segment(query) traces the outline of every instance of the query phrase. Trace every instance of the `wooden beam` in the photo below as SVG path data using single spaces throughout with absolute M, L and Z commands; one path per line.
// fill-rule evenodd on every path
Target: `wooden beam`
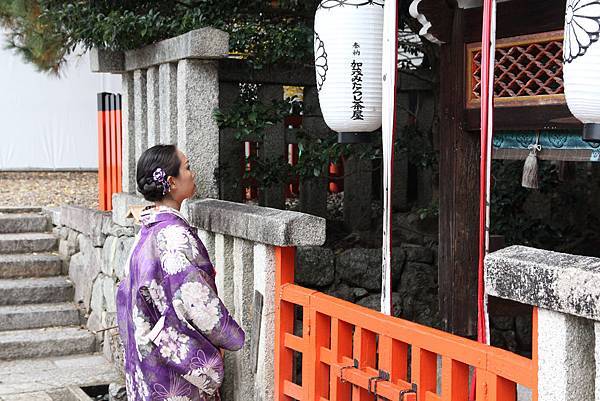
M 558 30 L 563 29 L 564 25 L 565 4 L 565 0 L 519 0 L 517 1 L 502 2 L 497 4 L 497 38 L 503 38 L 528 34 Z M 465 9 L 465 43 L 481 42 L 482 20 L 482 8 Z
M 464 32 L 465 26 L 464 9 L 454 9 L 451 41 L 441 47 L 441 64 L 446 72 L 441 75 L 440 92 L 441 127 L 440 132 L 439 189 L 440 194 L 439 219 L 440 234 L 439 247 L 439 291 L 440 313 L 446 330 L 455 334 L 471 336 L 476 335 L 477 309 L 477 280 L 479 203 L 479 132 L 467 132 L 464 125 L 465 117 L 465 59 Z
M 575 129 L 582 128 L 582 124 L 575 120 L 569 119 L 572 115 L 569 110 L 566 104 L 560 105 L 527 106 L 521 107 L 496 107 L 494 113 L 494 130 L 516 130 L 570 128 Z M 479 131 L 480 127 L 480 109 L 468 109 L 466 112 L 466 130 L 471 131 Z M 567 123 L 561 123 L 560 120 L 565 120 Z

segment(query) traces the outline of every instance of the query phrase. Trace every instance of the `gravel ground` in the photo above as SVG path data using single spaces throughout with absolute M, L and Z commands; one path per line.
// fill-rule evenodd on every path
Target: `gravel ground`
M 98 208 L 98 174 L 94 172 L 0 172 L 0 206 L 47 206 L 76 205 L 94 208 Z

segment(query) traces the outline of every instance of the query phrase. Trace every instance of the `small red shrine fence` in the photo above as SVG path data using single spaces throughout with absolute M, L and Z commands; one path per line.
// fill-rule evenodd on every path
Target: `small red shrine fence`
M 467 401 L 469 397 L 469 385 L 472 368 L 476 371 L 476 401 L 516 401 L 518 384 L 533 390 L 533 401 L 537 400 L 537 309 L 533 312 L 533 358 L 529 359 L 509 352 L 401 319 L 384 315 L 380 313 L 294 284 L 294 248 L 277 248 L 276 252 L 275 371 L 275 401 L 362 401 L 383 399 L 397 401 Z M 302 326 L 300 335 L 294 335 L 295 311 L 302 307 Z M 301 358 L 301 373 L 294 372 L 297 358 Z M 438 387 L 438 356 L 441 360 L 441 382 Z
M 107 211 L 112 210 L 112 195 L 122 191 L 122 124 L 121 95 L 103 92 L 98 94 L 98 156 L 99 167 L 98 170 L 98 189 L 99 210 Z

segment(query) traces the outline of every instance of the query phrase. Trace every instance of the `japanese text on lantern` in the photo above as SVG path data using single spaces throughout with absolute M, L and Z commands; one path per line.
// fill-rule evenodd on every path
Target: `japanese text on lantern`
M 360 54 L 360 46 L 356 41 L 353 45 L 353 53 L 354 57 L 351 63 L 351 78 L 352 82 L 353 104 L 352 108 L 353 112 L 352 120 L 364 120 L 363 113 L 364 106 L 363 101 L 362 85 L 363 77 L 362 67 L 363 63 L 356 60 Z

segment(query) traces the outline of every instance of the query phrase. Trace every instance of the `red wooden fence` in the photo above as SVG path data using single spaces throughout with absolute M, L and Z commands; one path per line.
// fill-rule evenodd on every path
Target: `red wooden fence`
M 533 390 L 533 399 L 537 401 L 537 311 L 534 311 L 533 336 L 533 358 L 529 359 L 506 351 L 401 319 L 384 315 L 380 313 L 294 284 L 294 248 L 276 248 L 277 272 L 276 277 L 275 400 L 280 401 L 359 401 L 383 399 L 397 401 L 467 401 L 469 396 L 469 384 L 474 369 L 477 373 L 476 401 L 516 401 L 516 383 Z M 294 335 L 295 310 L 302 307 L 302 335 Z M 294 373 L 296 359 L 301 356 L 301 375 Z M 438 387 L 438 361 L 441 361 L 441 382 Z
M 99 209 L 105 211 L 112 210 L 112 195 L 122 191 L 122 132 L 121 95 L 103 92 L 97 94 L 98 108 L 98 150 L 99 154 L 98 183 L 98 191 Z

